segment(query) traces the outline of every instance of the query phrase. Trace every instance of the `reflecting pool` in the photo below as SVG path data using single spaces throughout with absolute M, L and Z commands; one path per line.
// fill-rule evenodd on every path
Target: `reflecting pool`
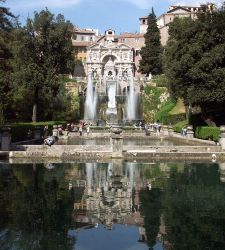
M 0 250 L 26 250 L 30 249 L 45 250 L 88 250 L 157 249 L 193 249 L 216 249 L 225 249 L 225 204 L 224 163 L 162 162 L 127 162 L 117 160 L 106 163 L 89 162 L 85 163 L 43 164 L 16 164 L 0 163 Z

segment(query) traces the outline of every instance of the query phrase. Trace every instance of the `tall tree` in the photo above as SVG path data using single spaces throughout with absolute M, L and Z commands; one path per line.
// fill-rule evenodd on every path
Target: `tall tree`
M 4 7 L 5 6 L 0 6 L 0 125 L 3 121 L 6 114 L 6 110 L 8 109 L 10 101 L 11 85 L 10 79 L 10 75 L 12 71 L 11 63 L 12 55 L 11 51 L 10 46 L 12 40 L 12 36 L 11 32 L 13 28 L 13 23 L 12 19 L 14 18 L 14 14 L 10 13 L 9 9 Z M 4 0 L 0 0 L 0 4 L 5 2 Z
M 186 105 L 198 106 L 201 107 L 202 117 L 209 125 L 215 124 L 217 125 L 224 124 L 225 120 L 225 112 L 224 108 L 225 102 L 225 10 L 220 11 L 207 11 L 198 15 L 198 19 L 192 20 L 189 18 L 175 19 L 169 29 L 170 38 L 165 53 L 166 69 L 169 80 L 170 90 L 171 94 L 177 98 L 181 97 L 185 101 Z
M 33 123 L 37 121 L 37 113 L 39 101 L 41 93 L 45 92 L 49 94 L 49 103 L 51 103 L 53 98 L 58 94 L 60 87 L 60 74 L 66 74 L 72 72 L 73 69 L 72 44 L 71 38 L 72 34 L 72 24 L 64 19 L 62 15 L 55 16 L 46 9 L 41 11 L 40 13 L 35 13 L 34 19 L 28 19 L 25 27 L 20 30 L 17 35 L 18 41 L 14 49 L 15 56 L 16 60 L 15 65 L 15 72 L 14 77 L 16 85 L 24 85 L 32 90 L 33 106 L 32 119 Z
M 162 53 L 162 49 L 160 41 L 160 34 L 159 30 L 157 26 L 156 17 L 153 8 L 152 9 L 152 13 L 149 14 L 148 19 L 148 26 L 147 31 L 144 37 L 145 37 L 145 46 L 141 48 L 140 55 L 141 53 L 142 58 L 140 62 L 139 72 L 140 71 L 148 76 L 151 73 L 153 75 L 161 74 L 162 70 L 161 57 Z

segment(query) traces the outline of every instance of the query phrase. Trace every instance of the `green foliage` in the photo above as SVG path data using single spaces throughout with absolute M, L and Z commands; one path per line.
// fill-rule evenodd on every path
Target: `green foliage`
M 155 120 L 161 123 L 166 124 L 167 124 L 168 116 L 169 111 L 171 111 L 176 104 L 174 101 L 170 100 L 168 100 L 168 101 L 164 103 L 160 109 L 155 115 Z
M 152 77 L 151 81 L 156 84 L 157 87 L 168 87 L 168 79 L 166 75 L 162 74 L 160 75 L 156 75 Z
M 220 137 L 220 129 L 217 127 L 196 127 L 195 133 L 195 137 L 201 139 L 208 140 L 212 140 L 218 142 Z
M 48 130 L 49 134 L 50 135 L 52 131 L 53 125 L 64 125 L 67 123 L 64 121 L 48 121 L 46 122 L 27 123 L 17 123 L 11 124 L 11 128 L 12 142 L 17 142 L 26 140 L 30 139 L 34 139 L 33 138 L 35 127 L 39 127 L 41 130 L 41 135 L 44 136 L 44 127 L 47 126 L 48 126 Z M 31 131 L 31 134 L 29 135 L 28 136 L 28 131 Z
M 220 11 L 200 13 L 197 19 L 193 20 L 190 18 L 175 18 L 171 24 L 169 30 L 170 37 L 168 43 L 165 53 L 165 67 L 169 82 L 170 93 L 176 98 L 182 98 L 186 105 L 198 105 L 200 106 L 205 117 L 216 121 L 217 125 L 221 124 L 225 122 L 225 112 L 223 107 L 225 106 L 225 22 L 225 10 Z
M 173 130 L 178 133 L 180 133 L 183 127 L 187 126 L 188 125 L 188 121 L 186 120 L 182 120 L 184 121 L 177 122 L 177 123 L 173 125 Z
M 149 14 L 148 19 L 148 26 L 147 31 L 145 35 L 145 46 L 141 48 L 140 55 L 141 53 L 142 58 L 140 62 L 139 70 L 143 73 L 148 75 L 151 73 L 152 75 L 156 75 L 161 73 L 162 69 L 161 58 L 162 50 L 160 40 L 160 33 L 157 25 L 156 18 L 156 17 L 153 10 L 152 9 L 152 13 Z
M 33 104 L 33 113 L 32 120 L 36 122 L 36 118 L 37 107 L 39 104 L 40 95 L 43 93 L 47 93 L 49 101 L 57 96 L 60 90 L 61 81 L 59 75 L 62 74 L 66 74 L 72 72 L 73 64 L 71 34 L 72 36 L 72 24 L 65 20 L 62 15 L 55 16 L 46 9 L 41 11 L 40 13 L 35 13 L 34 19 L 28 19 L 25 27 L 18 29 L 16 35 L 17 40 L 13 46 L 15 58 L 14 63 L 14 83 L 18 89 L 21 86 L 26 86 L 30 91 Z
M 154 122 L 155 116 L 155 114 L 162 104 L 160 100 L 160 97 L 161 95 L 166 93 L 168 89 L 164 88 L 153 87 L 149 85 L 148 85 L 144 87 L 143 102 L 143 106 L 144 120 L 148 122 Z
M 15 19 L 12 13 L 6 8 L 2 6 L 0 6 L 0 124 L 4 122 L 5 118 L 7 119 L 10 115 L 11 111 L 10 109 L 12 89 L 12 84 L 10 80 L 10 76 L 12 72 L 12 62 L 13 56 L 11 51 L 11 47 L 13 40 L 13 32 L 12 32 L 14 28 L 13 22 L 15 22 Z M 5 1 L 0 1 L 0 2 L 4 2 Z

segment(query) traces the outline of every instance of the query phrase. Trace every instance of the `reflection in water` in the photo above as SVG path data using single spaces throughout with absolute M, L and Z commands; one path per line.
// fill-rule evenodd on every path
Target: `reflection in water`
M 16 249 L 50 249 L 70 250 L 77 249 L 185 249 L 225 249 L 225 186 L 224 182 L 225 170 L 224 163 L 216 164 L 202 163 L 132 163 L 116 160 L 109 163 L 49 164 L 18 165 L 0 164 L 0 250 Z

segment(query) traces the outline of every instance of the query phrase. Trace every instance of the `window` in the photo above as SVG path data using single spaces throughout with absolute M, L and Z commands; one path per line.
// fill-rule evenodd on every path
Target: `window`
M 90 40 L 91 41 L 93 41 L 93 37 L 91 35 Z
M 108 34 L 111 35 L 112 35 L 112 31 L 108 31 Z
M 121 42 L 124 43 L 126 42 L 126 39 L 125 38 L 121 38 Z
M 138 42 L 139 40 L 139 38 L 135 38 L 135 42 Z
M 144 18 L 142 23 L 145 24 L 146 22 L 146 20 Z
M 73 34 L 72 38 L 73 40 L 77 40 L 77 35 L 75 34 Z
M 84 36 L 81 36 L 81 41 L 84 41 Z

